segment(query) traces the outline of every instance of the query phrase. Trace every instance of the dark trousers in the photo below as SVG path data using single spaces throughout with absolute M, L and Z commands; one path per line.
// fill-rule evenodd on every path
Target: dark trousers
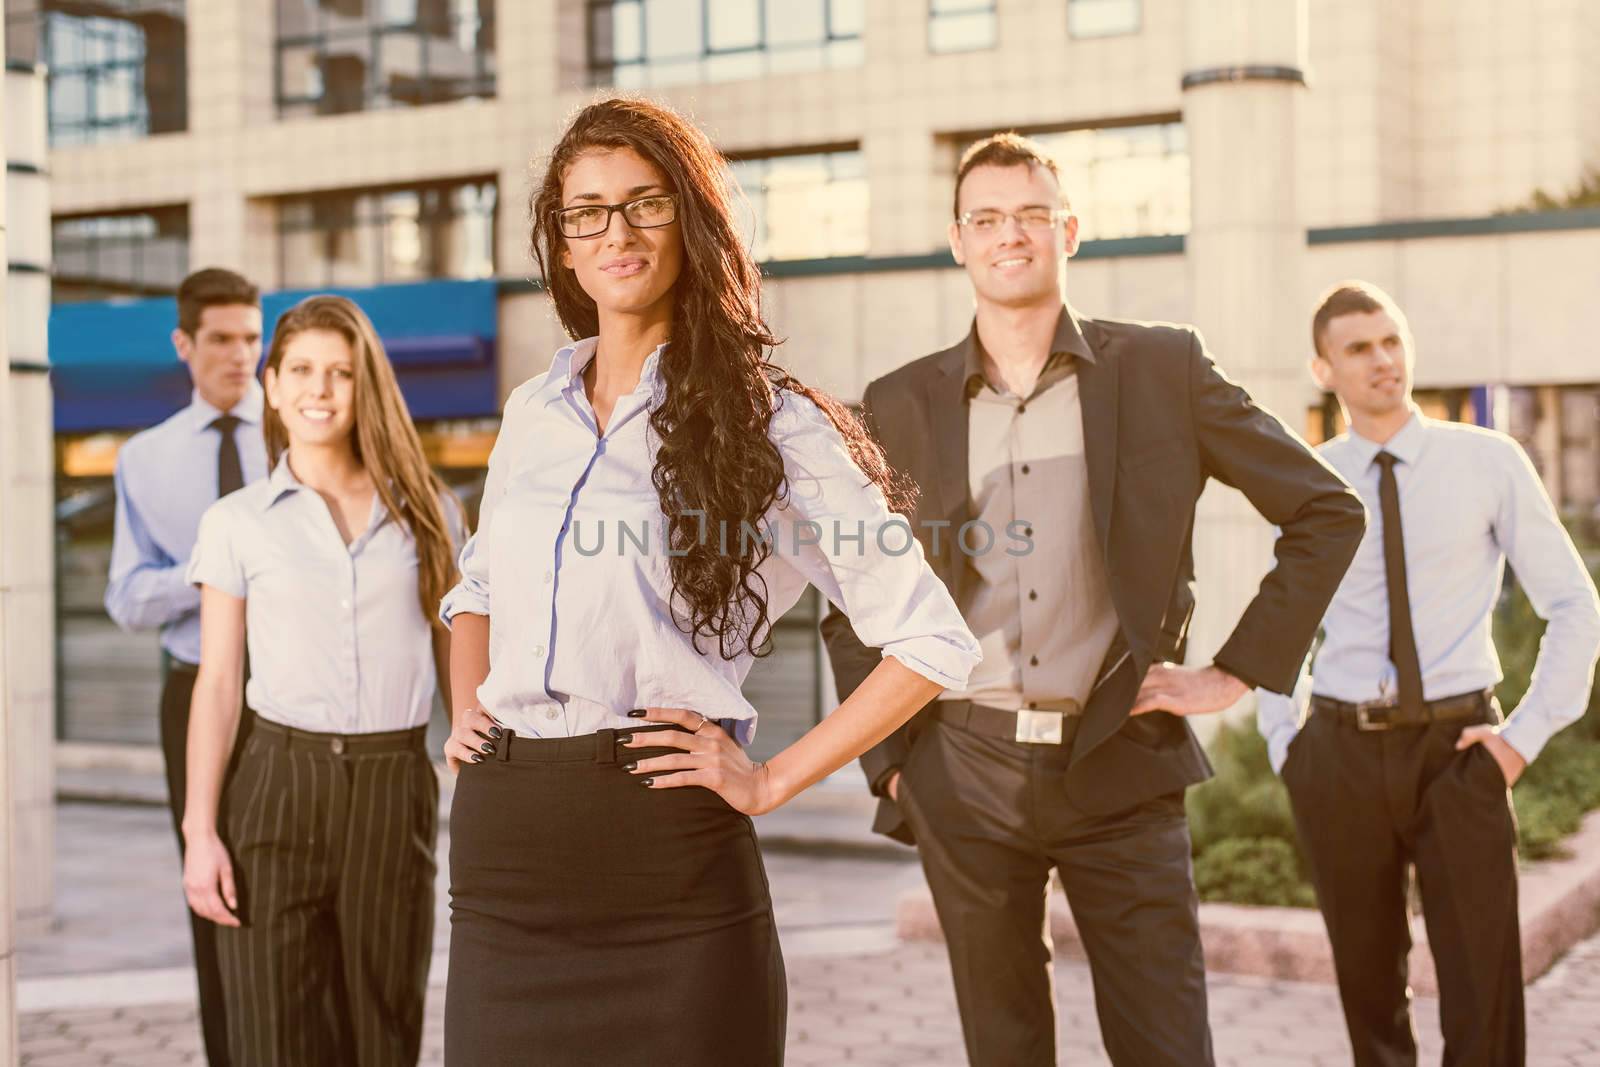
M 438 783 L 424 747 L 424 729 L 345 737 L 293 732 L 259 719 L 232 779 L 224 839 L 233 858 L 242 927 L 216 927 L 226 1001 L 232 1062 L 253 1067 L 413 1067 L 418 1059 L 432 937 Z
M 1437 967 L 1445 1065 L 1519 1067 L 1526 1057 L 1515 856 L 1515 826 L 1504 778 L 1492 756 L 1480 745 L 1459 753 L 1453 748 L 1464 724 L 1458 721 L 1364 733 L 1328 714 L 1313 714 L 1290 748 L 1283 773 L 1329 935 L 1349 1034 L 1357 1067 L 1408 1067 L 1417 1063 L 1406 958 L 1411 945 L 1407 906 L 1408 866 L 1415 865 L 1430 947 Z M 1484 722 L 1499 716 L 1486 701 Z
M 974 734 L 939 721 L 921 729 L 902 772 L 898 799 L 913 830 L 949 950 L 968 1056 L 973 1067 L 1045 1067 L 1056 1064 L 1055 1010 L 1046 906 L 1050 871 L 1057 868 L 1089 960 L 1103 1041 L 1112 1062 L 1123 1067 L 1199 1067 L 1213 1061 L 1187 820 L 1181 791 L 1106 817 L 1078 811 L 1067 798 L 1064 779 L 1072 745 L 1029 745 Z
M 197 675 L 194 666 L 174 662 L 168 671 L 163 685 L 159 723 L 170 809 L 181 857 L 185 851 L 181 827 L 186 801 L 186 747 L 192 695 Z M 207 1059 L 211 1067 L 227 1067 L 231 1062 L 227 1050 L 225 1000 L 223 994 L 215 940 L 216 925 L 189 911 L 198 989 L 199 1014 Z M 233 769 L 253 721 L 253 713 L 243 708 L 229 773 Z

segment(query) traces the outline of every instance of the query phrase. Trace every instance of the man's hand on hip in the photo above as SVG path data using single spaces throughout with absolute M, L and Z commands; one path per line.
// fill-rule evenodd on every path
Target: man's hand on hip
M 1217 712 L 1229 708 L 1248 692 L 1248 687 L 1236 677 L 1217 667 L 1187 668 L 1168 663 L 1158 663 L 1149 667 L 1130 714 L 1136 715 L 1158 711 L 1184 716 Z
M 1463 729 L 1456 744 L 1457 751 L 1468 749 L 1475 744 L 1480 744 L 1492 755 L 1499 767 L 1508 787 L 1515 785 L 1527 766 L 1527 760 L 1510 745 L 1500 734 L 1496 726 L 1489 725 L 1473 725 Z

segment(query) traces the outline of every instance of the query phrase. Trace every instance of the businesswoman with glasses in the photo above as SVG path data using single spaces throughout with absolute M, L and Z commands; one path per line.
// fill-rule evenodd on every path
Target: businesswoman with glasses
M 839 402 L 807 387 L 770 361 L 775 340 L 762 319 L 758 270 L 734 225 L 727 165 L 702 132 L 665 106 L 618 98 L 584 107 L 560 138 L 532 200 L 532 248 L 571 343 L 556 353 L 550 368 L 511 393 L 489 467 L 478 532 L 461 556 L 462 577 L 440 609 L 453 628 L 451 670 L 457 701 L 446 756 L 459 770 L 451 821 L 452 938 L 446 1013 L 446 1059 L 451 1066 L 610 1064 L 778 1065 L 783 1055 L 787 991 L 767 883 L 749 816 L 772 810 L 874 744 L 945 688 L 961 685 L 978 659 L 977 644 L 894 509 L 906 502 L 876 446 Z M 744 754 L 758 718 L 740 686 L 779 618 L 810 584 L 847 609 L 863 641 L 886 654 L 866 683 L 824 721 L 764 765 Z
M 194 691 L 188 741 L 184 890 L 194 912 L 217 923 L 230 1053 L 236 1064 L 410 1067 L 418 1060 L 432 938 L 438 784 L 424 740 L 447 638 L 434 617 L 438 600 L 455 579 L 454 554 L 464 537 L 459 506 L 429 466 L 377 333 L 357 305 L 339 296 L 313 296 L 286 312 L 276 323 L 265 370 L 265 436 L 272 474 L 216 502 L 203 516 L 187 579 L 201 588 L 202 663 Z M 247 644 L 251 671 L 244 694 L 257 719 L 226 788 L 226 812 L 219 818 L 225 768 L 237 725 Z

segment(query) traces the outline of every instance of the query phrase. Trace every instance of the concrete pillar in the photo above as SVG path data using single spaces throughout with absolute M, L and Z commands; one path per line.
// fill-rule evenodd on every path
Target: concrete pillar
M 195 161 L 194 194 L 190 200 L 190 269 L 218 266 L 236 270 L 257 281 L 277 275 L 275 216 L 270 204 L 250 201 L 244 193 L 250 156 L 245 144 L 257 128 L 275 121 L 274 79 L 275 45 L 274 8 L 270 0 L 233 0 L 229 3 L 187 4 L 189 129 L 197 138 L 222 137 L 221 149 L 215 157 Z
M 1296 431 L 1304 422 L 1308 320 L 1300 280 L 1306 233 L 1296 192 L 1295 144 L 1306 49 L 1305 0 L 1195 0 L 1188 7 L 1183 109 L 1192 159 L 1192 223 L 1186 246 L 1195 320 L 1223 370 Z M 1215 485 L 1202 498 L 1195 545 L 1200 604 L 1191 629 L 1190 662 L 1208 663 L 1255 592 L 1271 561 L 1273 533 L 1240 493 Z
M 0 1062 L 19 1063 L 18 1032 L 16 1013 L 14 864 L 13 792 L 8 760 L 0 758 Z M 0 445 L 0 540 L 11 516 L 7 479 L 9 450 Z M 12 711 L 4 683 L 3 664 L 0 660 L 0 741 L 9 747 Z M 0 331 L 0 411 L 10 410 L 9 364 L 4 334 Z M 5 156 L 6 134 L 10 128 L 7 90 L 12 77 L 9 62 L 4 80 L 0 82 L 0 113 L 7 121 L 0 125 L 0 156 Z M 4 647 L 6 629 L 4 616 L 10 597 L 5 581 L 0 576 L 0 648 Z M 6 212 L 4 198 L 0 196 L 0 262 L 4 262 L 7 248 Z M 5 34 L 4 20 L 0 20 L 0 52 L 4 52 Z M 9 309 L 8 294 L 0 289 L 0 304 Z
M 3 662 L 0 668 L 10 712 L 6 748 L 10 760 L 14 870 L 12 886 L 17 934 L 23 937 L 43 932 L 49 925 L 53 895 L 55 663 L 54 528 L 54 461 L 51 390 L 47 373 L 46 328 L 50 298 L 50 233 L 44 69 L 20 63 L 6 72 L 6 218 L 9 222 L 5 303 L 8 397 L 0 406 L 0 476 L 6 483 L 5 511 L 0 529 L 0 585 L 5 588 Z

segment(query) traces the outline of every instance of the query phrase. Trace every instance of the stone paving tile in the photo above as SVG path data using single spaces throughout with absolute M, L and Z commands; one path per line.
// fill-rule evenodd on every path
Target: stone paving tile
M 948 966 L 938 945 L 902 945 L 887 953 L 849 957 L 808 957 L 790 961 L 790 1063 L 799 1067 L 829 1064 L 914 1064 L 918 1067 L 960 1067 L 964 1060 Z M 1213 975 L 1210 990 L 1219 1064 L 1240 1067 L 1342 1067 L 1350 1060 L 1335 993 L 1330 987 Z M 22 1018 L 22 1067 L 81 1067 L 92 1064 L 167 1067 L 201 1063 L 193 1006 L 179 1004 L 137 1009 L 40 1013 Z M 1593 1003 L 1600 986 L 1600 938 L 1595 938 L 1529 991 L 1530 1064 L 1534 1067 L 1594 1067 L 1600 1047 L 1600 1016 Z M 1087 1067 L 1109 1063 L 1099 1043 L 1086 965 L 1064 960 L 1056 966 L 1064 1067 Z M 422 1064 L 432 1067 L 442 1064 L 442 987 L 430 989 Z M 1416 1014 L 1424 1063 L 1439 1062 L 1436 1001 L 1418 1000 Z

